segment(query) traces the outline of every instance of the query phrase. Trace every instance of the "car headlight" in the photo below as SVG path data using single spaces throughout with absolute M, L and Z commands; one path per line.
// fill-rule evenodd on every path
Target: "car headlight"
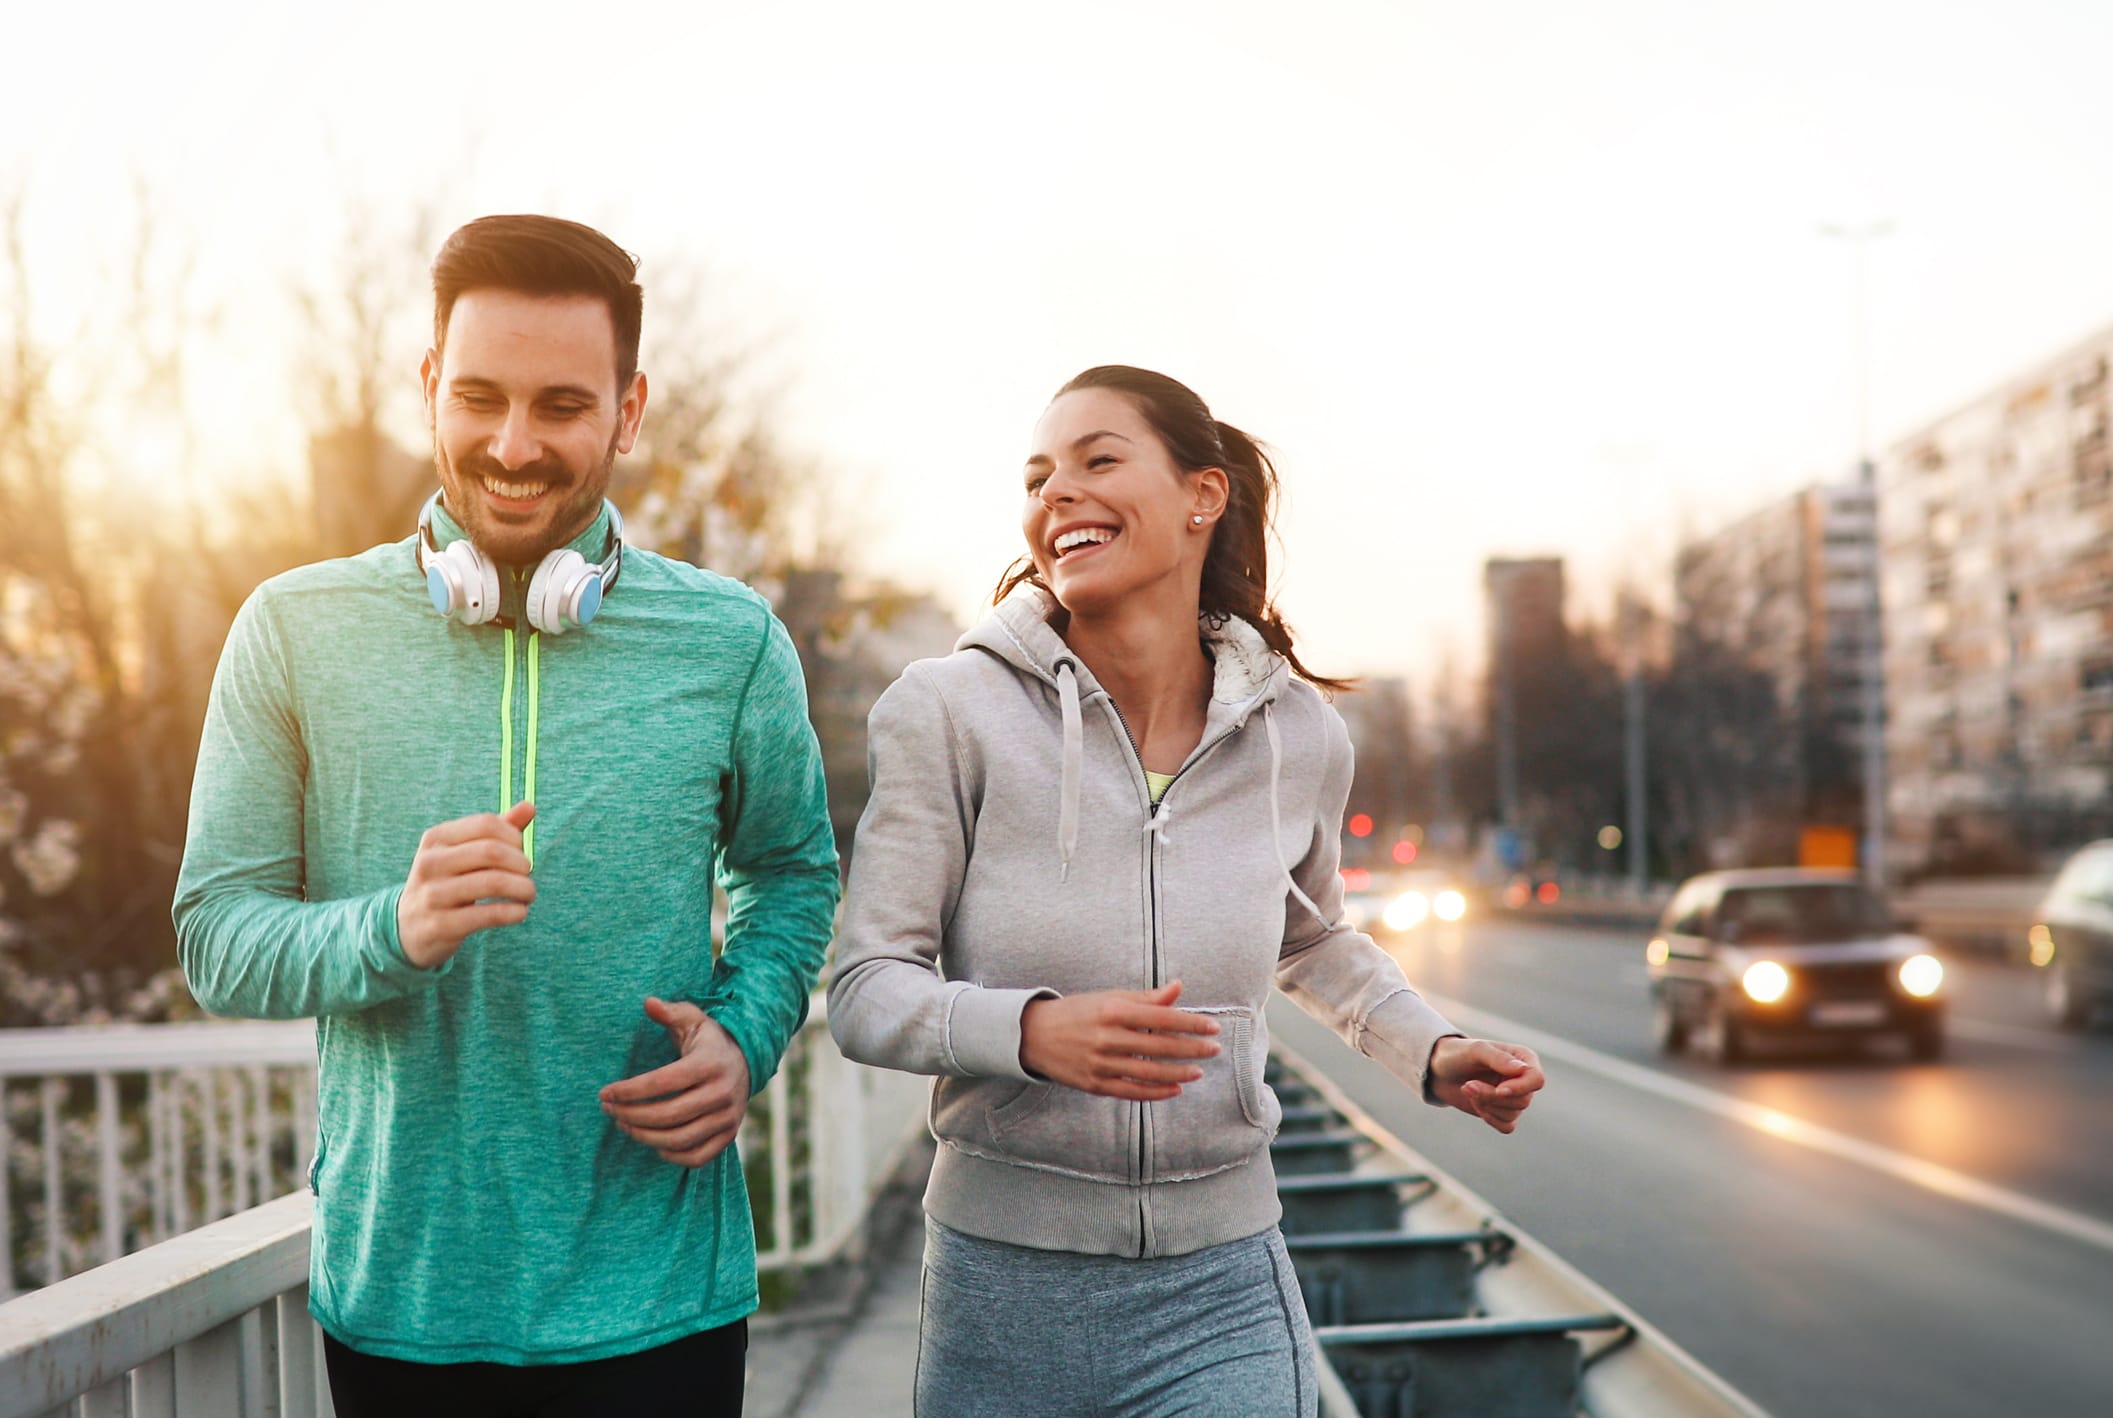
M 1789 972 L 1777 962 L 1763 960 L 1751 965 L 1742 975 L 1742 988 L 1749 997 L 1758 1003 L 1769 1004 L 1780 1000 L 1788 992 L 1791 982 Z
M 1432 911 L 1441 921 L 1454 922 L 1462 920 L 1466 912 L 1466 899 L 1460 891 L 1453 889 L 1447 889 L 1438 892 L 1432 903 Z
M 1909 994 L 1919 998 L 1927 998 L 1936 994 L 1942 985 L 1944 971 L 1941 962 L 1928 954 L 1918 954 L 1901 963 L 1898 974 L 1901 985 Z
M 1430 903 L 1421 891 L 1410 890 L 1397 898 L 1384 910 L 1383 918 L 1387 926 L 1394 931 L 1406 931 L 1421 923 L 1430 913 Z
M 2051 964 L 2055 956 L 2055 943 L 2050 929 L 2044 922 L 2032 926 L 2028 933 L 2029 955 L 2031 964 L 2036 967 L 2045 967 Z

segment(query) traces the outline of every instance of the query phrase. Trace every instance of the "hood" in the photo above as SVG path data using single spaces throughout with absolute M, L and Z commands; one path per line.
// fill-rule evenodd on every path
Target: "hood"
M 1052 595 L 1039 587 L 1023 584 L 958 641 L 956 650 L 978 649 L 992 654 L 1021 671 L 1056 687 L 1059 665 L 1069 662 L 1082 682 L 1082 693 L 1089 696 L 1100 689 L 1087 668 L 1048 623 L 1057 606 Z M 1289 663 L 1270 649 L 1257 629 L 1238 617 L 1217 618 L 1207 615 L 1198 617 L 1198 631 L 1214 662 L 1214 683 L 1209 720 L 1243 722 L 1254 709 L 1279 697 L 1290 680 Z
M 1061 876 L 1066 879 L 1077 842 L 1084 739 L 1081 700 L 1105 692 L 1048 622 L 1057 605 L 1049 591 L 1022 584 L 957 643 L 957 650 L 981 650 L 1056 688 L 1063 724 L 1057 840 Z M 1269 648 L 1257 629 L 1241 618 L 1205 616 L 1198 617 L 1199 634 L 1214 662 L 1214 685 L 1197 753 L 1239 728 L 1259 709 L 1272 757 L 1268 783 L 1272 839 L 1288 891 L 1327 929 L 1333 924 L 1297 883 L 1282 847 L 1280 820 L 1281 745 L 1273 708 L 1291 680 L 1288 662 Z M 1173 809 L 1163 798 L 1143 829 L 1165 841 Z

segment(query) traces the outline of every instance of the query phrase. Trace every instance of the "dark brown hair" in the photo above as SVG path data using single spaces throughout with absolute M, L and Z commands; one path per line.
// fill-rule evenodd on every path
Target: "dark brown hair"
M 1130 366 L 1112 365 L 1090 368 L 1068 381 L 1054 397 L 1085 389 L 1108 389 L 1128 397 L 1184 472 L 1221 468 L 1228 478 L 1228 505 L 1213 531 L 1203 570 L 1199 611 L 1219 624 L 1235 616 L 1255 626 L 1270 649 L 1283 657 L 1298 676 L 1326 691 L 1354 689 L 1356 681 L 1319 676 L 1305 667 L 1294 650 L 1292 631 L 1274 607 L 1268 584 L 1268 548 L 1279 481 L 1273 462 L 1256 441 L 1234 426 L 1215 419 L 1197 394 L 1169 376 Z M 1001 576 L 993 601 L 1001 601 L 1023 583 L 1049 590 L 1029 558 L 1020 558 Z
M 608 306 L 615 333 L 618 397 L 636 374 L 642 318 L 642 290 L 635 278 L 639 261 L 597 230 L 576 222 L 542 215 L 495 215 L 472 220 L 447 237 L 433 264 L 435 349 L 443 348 L 452 308 L 465 290 L 492 288 L 541 295 L 586 295 L 601 298 Z

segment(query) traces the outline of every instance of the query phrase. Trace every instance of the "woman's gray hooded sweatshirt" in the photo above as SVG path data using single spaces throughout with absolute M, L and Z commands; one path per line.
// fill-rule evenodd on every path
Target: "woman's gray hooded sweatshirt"
M 1422 1095 L 1427 1061 L 1438 1038 L 1458 1032 L 1412 990 L 1392 958 L 1342 919 L 1338 837 L 1353 770 L 1344 722 L 1243 620 L 1202 627 L 1216 676 L 1203 737 L 1154 810 L 1138 753 L 1114 703 L 1048 624 L 1051 600 L 1031 589 L 1011 596 L 947 658 L 915 662 L 875 705 L 870 720 L 871 797 L 858 829 L 828 1010 L 834 1037 L 850 1059 L 936 1076 L 929 1118 L 940 1147 L 925 1202 L 930 1216 L 961 1233 L 1030 1247 L 1131 1256 L 1173 1255 L 1256 1234 L 1281 1215 L 1267 1148 L 1281 1114 L 1262 1077 L 1268 1039 L 1262 1010 L 1272 983 Z M 1142 1103 L 1094 1095 L 1032 1077 L 1020 1064 L 1021 1012 L 1032 998 L 1107 989 L 1149 989 L 1177 979 L 1185 986 L 1177 1005 L 1215 1016 L 1221 1050 L 1174 1100 Z

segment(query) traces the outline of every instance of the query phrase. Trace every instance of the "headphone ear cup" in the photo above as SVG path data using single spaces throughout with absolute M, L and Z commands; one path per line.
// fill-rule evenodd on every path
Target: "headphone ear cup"
M 450 544 L 435 561 L 449 582 L 452 614 L 464 625 L 472 626 L 488 622 L 498 616 L 500 604 L 500 578 L 498 566 L 464 537 Z
M 531 625 L 547 635 L 561 635 L 593 618 L 594 611 L 576 603 L 576 595 L 583 581 L 591 577 L 598 581 L 598 574 L 577 551 L 566 548 L 547 554 L 539 564 L 528 585 L 526 596 L 526 613 Z M 575 620 L 575 613 L 583 608 L 586 614 Z M 598 605 L 598 594 L 590 597 Z

